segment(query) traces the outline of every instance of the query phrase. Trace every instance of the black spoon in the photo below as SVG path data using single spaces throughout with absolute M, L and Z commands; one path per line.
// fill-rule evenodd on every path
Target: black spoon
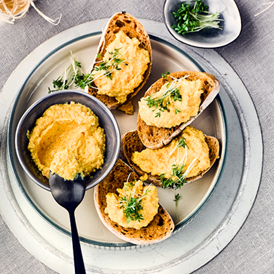
M 74 213 L 76 208 L 80 204 L 84 197 L 86 188 L 86 182 L 80 179 L 73 181 L 64 180 L 63 178 L 56 174 L 52 174 L 50 171 L 49 178 L 49 184 L 51 192 L 54 198 L 57 202 L 59 204 L 63 207 L 69 212 L 72 238 L 74 259 L 75 274 L 86 274 L 85 270 L 84 263 L 82 255 L 80 243 L 77 230 Z

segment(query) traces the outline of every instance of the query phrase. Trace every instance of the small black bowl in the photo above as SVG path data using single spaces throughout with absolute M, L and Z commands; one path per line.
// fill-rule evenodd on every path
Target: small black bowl
M 84 179 L 86 182 L 86 189 L 92 188 L 105 178 L 114 165 L 118 157 L 120 148 L 120 134 L 118 125 L 113 115 L 107 107 L 100 101 L 94 97 L 86 93 L 72 90 L 68 90 L 64 91 L 59 91 L 46 96 L 40 99 L 28 108 L 21 118 L 17 126 L 15 137 L 15 148 L 20 163 L 24 170 L 33 181 L 41 187 L 50 191 L 48 178 L 44 177 L 32 160 L 28 147 L 29 140 L 27 136 L 27 132 L 32 130 L 35 125 L 36 120 L 42 116 L 46 109 L 53 105 L 68 103 L 72 101 L 89 107 L 99 119 L 99 124 L 104 130 L 106 138 L 106 142 L 105 161 L 102 168 L 93 173 L 91 177 L 87 177 Z

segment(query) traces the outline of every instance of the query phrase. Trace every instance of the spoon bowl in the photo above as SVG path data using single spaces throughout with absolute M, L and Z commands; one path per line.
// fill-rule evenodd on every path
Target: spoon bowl
M 76 207 L 80 204 L 84 197 L 86 188 L 85 181 L 80 179 L 78 180 L 73 181 L 65 180 L 57 174 L 52 174 L 50 171 L 49 180 L 49 184 L 52 195 L 59 205 L 60 205 L 66 209 L 71 211 L 76 209 Z

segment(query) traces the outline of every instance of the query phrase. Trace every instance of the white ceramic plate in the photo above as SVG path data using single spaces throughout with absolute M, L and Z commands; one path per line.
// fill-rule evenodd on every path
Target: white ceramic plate
M 83 254 L 88 273 L 100 272 L 111 273 L 123 271 L 132 272 L 157 272 L 187 273 L 201 266 L 213 257 L 231 240 L 242 224 L 251 206 L 257 190 L 261 166 L 257 164 L 255 169 L 249 169 L 255 158 L 261 160 L 261 136 L 254 107 L 243 85 L 231 68 L 213 51 L 189 52 L 192 57 L 185 54 L 180 49 L 165 43 L 152 35 L 154 53 L 154 72 L 173 71 L 181 69 L 199 70 L 199 64 L 192 60 L 194 56 L 205 70 L 217 76 L 223 86 L 220 93 L 220 103 L 215 102 L 195 123 L 197 127 L 203 129 L 206 134 L 217 136 L 222 142 L 222 154 L 227 149 L 227 156 L 222 155 L 221 159 L 207 178 L 185 186 L 182 190 L 183 201 L 189 201 L 180 209 L 181 229 L 169 239 L 161 243 L 137 249 L 120 241 L 109 233 L 96 219 L 96 215 L 92 205 L 92 191 L 88 191 L 84 202 L 77 212 L 77 221 L 82 241 Z M 16 159 L 13 146 L 13 133 L 18 119 L 29 104 L 47 92 L 48 85 L 65 65 L 70 48 L 86 67 L 84 56 L 94 56 L 94 49 L 87 47 L 87 44 L 96 44 L 99 38 L 95 32 L 101 29 L 105 19 L 81 25 L 59 34 L 40 46 L 21 63 L 11 76 L 4 88 L 0 102 L 2 109 L 7 111 L 9 117 L 8 107 L 13 108 L 8 139 L 8 150 L 4 150 L 2 156 L 2 178 L 0 208 L 5 219 L 22 244 L 40 260 L 61 273 L 73 273 L 71 240 L 68 234 L 69 226 L 67 213 L 53 201 L 50 193 L 40 188 L 30 181 L 22 171 Z M 143 24 L 150 34 L 161 33 L 161 38 L 170 39 L 163 24 L 144 20 Z M 135 127 L 130 119 L 137 119 L 117 112 L 115 113 L 122 132 Z M 174 216 L 174 207 L 172 201 L 175 193 L 165 194 L 160 192 L 161 201 Z M 228 85 L 224 77 L 225 73 L 234 79 Z M 148 85 L 161 76 L 153 74 Z M 4 123 L 5 117 L 1 117 L 4 133 L 8 125 Z M 201 183 L 207 181 L 205 189 L 201 192 Z M 214 59 L 218 70 L 210 64 Z M 256 152 L 251 144 L 256 142 Z M 241 91 L 236 96 L 233 90 Z M 3 147 L 7 139 L 2 138 Z M 225 112 L 226 122 L 222 119 Z M 221 164 L 223 160 L 224 164 L 221 172 Z M 198 198 L 192 192 L 199 193 Z M 198 212 L 197 218 L 191 218 Z M 242 105 L 247 106 L 243 112 Z M 250 130 L 257 133 L 251 135 Z M 192 193 L 191 198 L 186 192 Z M 215 192 L 211 192 L 215 185 Z M 16 97 L 15 104 L 12 100 Z M 235 158 L 236 153 L 239 157 Z
M 70 51 L 74 54 L 77 60 L 81 62 L 84 70 L 87 70 L 95 56 L 101 35 L 95 35 L 92 33 L 86 37 L 81 37 L 63 45 L 45 57 L 45 58 L 32 72 L 20 90 L 12 111 L 11 117 L 9 138 L 11 151 L 11 159 L 18 181 L 21 186 L 26 198 L 30 201 L 40 214 L 62 231 L 69 234 L 70 226 L 67 216 L 63 213 L 63 209 L 55 201 L 50 193 L 34 184 L 32 180 L 25 174 L 19 163 L 14 150 L 14 142 L 15 130 L 19 120 L 28 107 L 38 99 L 48 94 L 48 87 L 52 88 L 52 80 L 57 79 L 70 64 Z M 177 229 L 188 220 L 196 214 L 208 198 L 217 182 L 225 156 L 226 138 L 226 131 L 223 113 L 219 104 L 216 99 L 199 117 L 193 124 L 193 126 L 203 131 L 206 135 L 215 136 L 219 141 L 222 147 L 219 159 L 214 166 L 203 178 L 192 183 L 184 186 L 178 191 L 166 189 L 158 188 L 159 198 L 160 202 L 178 224 L 176 228 Z M 138 109 L 138 101 L 150 85 L 160 78 L 162 73 L 166 71 L 172 72 L 188 70 L 200 70 L 201 68 L 182 51 L 173 47 L 169 44 L 155 37 L 151 37 L 153 66 L 150 77 L 145 87 L 134 100 L 135 111 L 133 115 L 127 115 L 120 111 L 113 111 L 118 123 L 121 135 L 130 130 L 136 129 L 136 124 Z M 93 190 L 88 190 L 81 205 L 77 208 L 76 215 L 77 224 L 79 235 L 83 241 L 93 244 L 106 246 L 108 242 L 111 245 L 124 242 L 106 229 L 102 224 L 94 208 L 93 199 Z M 174 200 L 175 193 L 180 193 L 181 198 L 179 201 L 177 211 Z

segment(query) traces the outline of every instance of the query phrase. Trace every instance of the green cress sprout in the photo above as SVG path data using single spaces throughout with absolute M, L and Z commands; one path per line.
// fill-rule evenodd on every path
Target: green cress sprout
M 167 72 L 161 74 L 161 77 L 166 80 L 167 80 L 167 76 L 171 73 L 169 71 L 165 71 Z
M 179 200 L 181 197 L 179 193 L 178 192 L 175 196 L 175 199 L 173 201 L 175 202 L 176 210 L 176 216 L 178 222 L 179 220 L 179 215 L 178 206 Z
M 192 169 L 197 158 L 194 158 L 185 172 L 183 172 L 183 169 L 185 165 L 185 163 L 179 164 L 173 164 L 172 167 L 172 171 L 171 175 L 167 178 L 165 177 L 165 173 L 164 173 L 160 175 L 160 180 L 162 184 L 162 188 L 178 189 L 186 183 L 186 178 L 188 174 L 191 170 Z M 185 138 L 180 138 L 177 144 L 174 149 L 170 153 L 168 158 L 169 158 L 176 148 L 182 147 L 188 149 Z
M 152 111 L 159 110 L 156 113 L 155 117 L 159 117 L 161 116 L 161 112 L 168 111 L 169 111 L 169 107 L 168 107 L 171 103 L 170 99 L 172 98 L 174 102 L 175 101 L 182 101 L 182 97 L 178 88 L 176 87 L 170 87 L 168 82 L 167 86 L 168 88 L 167 89 L 161 96 L 157 97 L 153 97 L 150 95 L 145 98 L 146 102 L 147 100 L 147 105 L 149 108 L 154 107 L 154 110 Z M 175 108 L 175 114 L 182 112 L 179 109 Z
M 77 61 L 71 51 L 71 63 L 59 77 L 55 80 L 53 80 L 53 89 L 48 88 L 48 93 L 49 93 L 61 90 L 66 90 L 72 86 L 74 83 L 75 87 L 78 87 L 84 89 L 86 85 L 90 87 L 93 80 L 93 76 L 89 73 L 85 74 L 82 71 L 81 67 L 81 63 Z
M 172 167 L 172 173 L 170 177 L 169 178 L 165 178 L 164 175 L 165 175 L 164 173 L 160 175 L 160 180 L 162 183 L 162 188 L 166 188 L 177 189 L 184 185 L 185 182 L 186 184 L 186 177 L 182 171 L 185 165 L 184 164 L 180 165 L 177 165 L 173 164 Z
M 123 212 L 124 212 L 127 219 L 127 223 L 129 223 L 131 221 L 136 221 L 141 222 L 139 221 L 143 220 L 143 216 L 140 212 L 143 208 L 141 204 L 141 200 L 145 197 L 146 197 L 149 191 L 151 190 L 147 189 L 146 190 L 142 196 L 139 196 L 135 197 L 134 193 L 128 197 L 126 195 L 120 198 L 120 207 L 123 208 Z
M 61 90 L 65 90 L 69 88 L 74 84 L 76 88 L 85 89 L 86 86 L 91 87 L 91 86 L 95 79 L 93 74 L 89 73 L 83 73 L 81 67 L 81 63 L 75 59 L 75 58 L 71 52 L 71 63 L 59 77 L 55 80 L 53 80 L 53 89 L 48 88 L 48 93 L 49 93 Z M 120 48 L 114 50 L 114 52 L 109 52 L 111 58 L 107 61 L 98 61 L 99 65 L 94 67 L 94 71 L 103 71 L 103 73 L 96 78 L 98 78 L 104 75 L 112 80 L 112 72 L 115 70 L 121 70 L 120 64 L 128 65 L 125 59 L 120 58 L 121 54 L 119 52 Z M 100 53 L 96 57 L 101 58 Z
M 177 114 L 181 112 L 181 110 L 180 110 L 174 106 L 173 102 L 177 101 L 181 102 L 182 100 L 182 96 L 178 87 L 177 82 L 188 77 L 187 75 L 183 77 L 178 79 L 174 77 L 170 76 L 170 72 L 166 71 L 166 72 L 161 74 L 163 79 L 168 82 L 167 76 L 174 79 L 170 82 L 166 83 L 165 85 L 167 89 L 164 93 L 160 94 L 157 94 L 149 95 L 143 100 L 145 100 L 148 107 L 150 108 L 154 107 L 153 112 L 158 109 L 158 112 L 156 112 L 155 117 L 161 117 L 161 112 L 168 111 L 166 112 L 170 112 L 169 105 L 173 105 L 175 114 Z
M 181 7 L 175 12 L 173 14 L 176 20 L 177 25 L 172 25 L 172 27 L 176 32 L 185 36 L 185 34 L 190 33 L 197 32 L 206 28 L 212 28 L 221 29 L 219 22 L 223 20 L 219 18 L 220 14 L 217 12 L 214 14 L 208 11 L 209 7 L 200 0 L 196 0 L 194 6 L 190 3 L 194 1 L 186 1 L 181 3 Z
M 105 71 L 104 74 L 107 77 L 112 80 L 112 72 L 115 70 L 121 70 L 121 67 L 118 66 L 123 63 L 126 65 L 128 64 L 124 62 L 127 60 L 118 57 L 122 55 L 119 52 L 120 48 L 116 48 L 118 49 L 114 49 L 114 52 L 108 52 L 108 53 L 113 56 L 107 61 L 101 61 L 99 65 L 94 67 L 94 71 Z M 97 57 L 100 58 L 100 55 Z
M 175 196 L 174 202 L 175 200 L 175 202 L 177 208 L 178 204 L 180 197 L 181 197 L 179 193 L 178 192 Z
M 173 99 L 173 101 L 182 101 L 182 97 L 179 90 L 176 86 L 176 81 L 179 79 L 176 79 L 172 82 L 170 82 L 166 84 L 167 89 L 164 93 L 159 96 L 153 96 L 149 95 L 145 100 L 146 101 L 149 108 L 154 107 L 153 111 L 158 110 L 158 112 L 156 112 L 155 117 L 161 117 L 161 112 L 168 111 L 169 111 L 169 107 L 168 106 L 172 104 L 171 99 Z M 170 74 L 167 70 L 165 73 L 162 73 L 162 78 L 167 81 L 167 76 Z M 181 112 L 179 109 L 175 108 L 175 114 Z

